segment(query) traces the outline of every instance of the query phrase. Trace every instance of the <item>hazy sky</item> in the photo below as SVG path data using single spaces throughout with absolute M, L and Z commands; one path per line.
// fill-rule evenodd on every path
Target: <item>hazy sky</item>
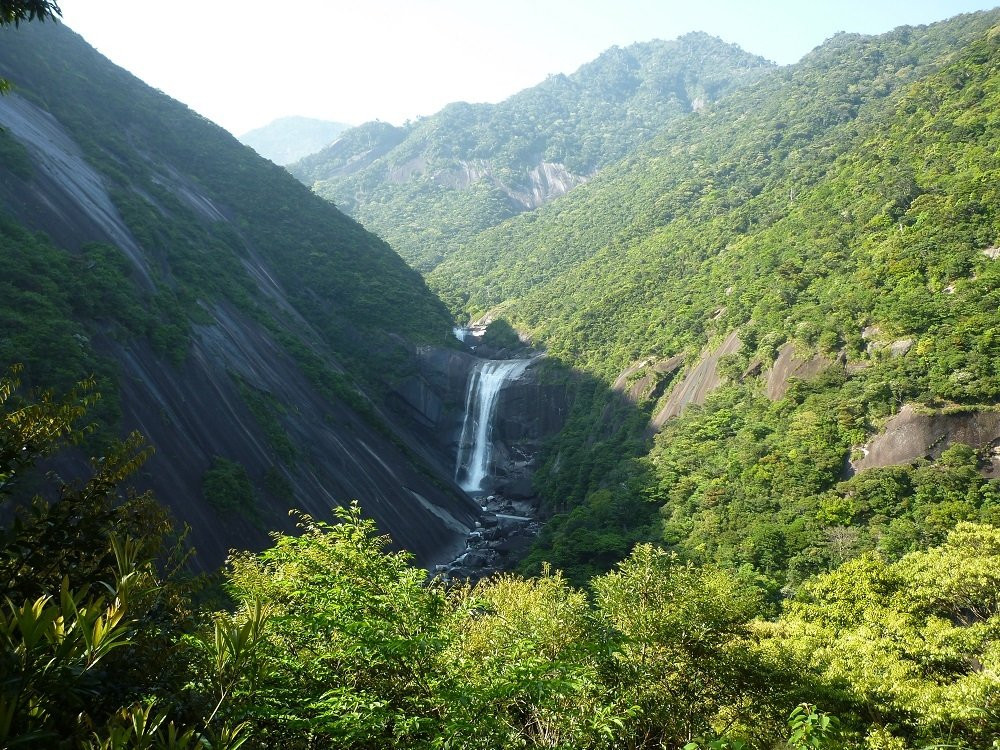
M 689 31 L 703 30 L 784 65 L 793 62 L 838 31 L 880 33 L 902 24 L 921 24 L 996 4 L 971 0 L 591 0 L 284 0 L 60 0 L 65 22 L 116 63 L 238 135 L 284 115 L 303 115 L 357 124 L 374 118 L 396 123 L 435 112 L 450 101 L 498 101 L 553 74 L 571 72 L 610 46 L 657 38 L 670 39 Z

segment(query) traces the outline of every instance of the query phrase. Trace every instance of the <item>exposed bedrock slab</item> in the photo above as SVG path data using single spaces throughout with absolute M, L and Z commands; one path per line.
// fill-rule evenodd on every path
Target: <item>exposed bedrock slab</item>
M 434 456 L 443 473 L 449 476 L 453 474 L 455 457 L 464 414 L 466 390 L 469 376 L 478 360 L 473 355 L 460 350 L 435 347 L 421 347 L 415 351 L 414 374 L 401 382 L 387 397 L 387 407 L 415 433 Z
M 704 403 L 710 393 L 722 384 L 722 378 L 718 372 L 718 363 L 722 357 L 737 352 L 741 345 L 737 330 L 732 330 L 718 346 L 704 353 L 698 361 L 684 375 L 682 380 L 676 384 L 664 405 L 652 420 L 652 427 L 659 430 L 668 420 L 681 414 L 691 404 L 699 405 Z
M 535 445 L 557 433 L 564 426 L 569 410 L 569 397 L 564 383 L 543 383 L 537 370 L 529 367 L 516 381 L 510 383 L 500 394 L 497 407 L 496 437 L 513 445 Z
M 787 392 L 792 379 L 806 380 L 817 376 L 839 361 L 842 367 L 844 361 L 818 355 L 803 358 L 796 354 L 794 344 L 787 343 L 781 347 L 773 366 L 768 370 L 765 391 L 768 398 L 773 401 L 781 400 Z
M 0 197 L 26 225 L 45 232 L 60 245 L 75 249 L 88 242 L 102 242 L 114 244 L 125 253 L 138 273 L 140 281 L 150 289 L 153 285 L 146 256 L 113 203 L 104 180 L 86 160 L 80 148 L 56 119 L 21 96 L 12 94 L 0 98 L 0 125 L 25 146 L 31 154 L 35 167 L 32 179 L 25 184 L 14 186 L 0 185 Z M 12 187 L 14 194 L 6 195 Z
M 469 378 L 480 358 L 462 350 L 423 346 L 415 352 L 418 373 L 400 383 L 388 397 L 388 408 L 406 422 L 409 430 L 418 435 L 425 445 L 436 457 L 437 464 L 453 474 L 464 419 Z M 540 376 L 535 363 L 506 385 L 498 394 L 492 432 L 498 475 L 489 485 L 494 488 L 500 483 L 511 483 L 510 493 L 519 497 L 531 496 L 530 479 L 535 467 L 534 459 L 543 441 L 562 429 L 569 411 L 570 396 L 564 383 L 546 383 Z
M 936 458 L 952 444 L 961 443 L 980 449 L 1000 446 L 1000 412 L 981 410 L 955 413 L 917 411 L 912 405 L 907 404 L 887 422 L 885 429 L 862 448 L 863 458 L 851 462 L 850 469 L 854 473 L 868 468 L 907 464 L 920 458 Z M 1000 476 L 1000 455 L 992 454 L 992 466 L 983 472 L 991 476 Z
M 180 367 L 165 363 L 145 342 L 108 343 L 121 365 L 121 397 L 126 428 L 140 430 L 157 449 L 138 480 L 192 527 L 192 538 L 202 567 L 217 566 L 231 548 L 262 547 L 269 543 L 265 529 L 295 530 L 288 508 L 296 507 L 318 518 L 329 518 L 331 507 L 355 500 L 399 546 L 412 550 L 423 565 L 446 558 L 474 524 L 479 510 L 457 487 L 446 487 L 418 468 L 410 455 L 346 404 L 324 398 L 303 375 L 294 362 L 260 325 L 223 306 L 212 308 L 213 323 L 195 327 L 190 355 Z M 219 511 L 203 500 L 201 482 L 215 455 L 243 464 L 258 491 L 255 511 L 249 514 Z M 255 392 L 284 406 L 277 419 L 297 453 L 293 461 L 278 460 L 269 439 L 241 396 L 234 374 Z M 269 474 L 281 476 L 292 494 L 285 498 L 262 490 Z
M 676 373 L 683 365 L 684 358 L 681 354 L 669 358 L 658 360 L 647 358 L 634 363 L 627 368 L 617 377 L 612 386 L 613 390 L 621 393 L 632 403 L 658 399 L 662 395 Z

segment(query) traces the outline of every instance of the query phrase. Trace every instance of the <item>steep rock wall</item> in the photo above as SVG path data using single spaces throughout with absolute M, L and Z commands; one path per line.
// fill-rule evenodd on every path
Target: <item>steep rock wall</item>
M 765 387 L 765 393 L 770 400 L 775 401 L 780 400 L 787 392 L 792 378 L 805 380 L 815 377 L 834 364 L 834 360 L 821 356 L 801 357 L 796 354 L 794 344 L 787 343 L 781 347 L 773 365 L 767 372 Z M 843 367 L 843 359 L 839 362 Z
M 564 164 L 542 161 L 525 168 L 520 174 L 513 178 L 509 175 L 501 176 L 493 163 L 487 160 L 459 160 L 454 166 L 434 172 L 433 180 L 436 184 L 454 190 L 465 190 L 478 181 L 485 181 L 501 190 L 517 204 L 519 210 L 532 210 L 568 192 L 575 187 L 586 182 L 588 176 L 571 173 Z M 399 185 L 424 172 L 426 160 L 416 158 L 391 170 L 390 181 Z
M 618 375 L 612 386 L 612 390 L 622 394 L 632 403 L 636 404 L 648 400 L 656 400 L 663 394 L 677 372 L 683 365 L 684 356 L 677 355 L 658 361 L 648 358 L 632 364 Z
M 569 409 L 569 397 L 564 383 L 546 383 L 536 363 L 514 380 L 507 384 L 498 396 L 494 428 L 495 450 L 500 459 L 500 474 L 491 485 L 496 490 L 521 498 L 533 496 L 530 481 L 542 443 L 563 428 Z M 415 352 L 419 363 L 419 373 L 400 384 L 389 397 L 390 407 L 397 416 L 408 421 L 410 429 L 419 435 L 425 446 L 434 453 L 438 467 L 448 467 L 453 472 L 466 405 L 468 379 L 478 359 L 466 351 L 426 347 Z
M 434 347 L 421 347 L 413 353 L 413 375 L 400 382 L 387 398 L 387 407 L 422 443 L 441 473 L 449 477 L 453 476 L 465 405 L 465 395 L 469 376 L 477 359 L 467 351 Z
M 481 511 L 451 481 L 451 470 L 439 470 L 420 442 L 392 412 L 353 390 L 353 379 L 345 375 L 343 396 L 320 391 L 286 340 L 306 352 L 315 370 L 344 375 L 336 354 L 303 317 L 301 303 L 279 282 L 281 271 L 246 235 L 246 206 L 200 179 L 198 162 L 171 162 L 155 151 L 157 136 L 137 123 L 117 148 L 129 148 L 130 170 L 110 178 L 102 170 L 116 156 L 101 150 L 102 160 L 84 155 L 100 149 L 95 132 L 91 142 L 77 141 L 70 127 L 29 98 L 13 95 L 0 98 L 0 127 L 25 150 L 31 169 L 13 172 L 0 163 L 0 210 L 33 231 L 44 232 L 56 246 L 72 254 L 91 241 L 119 247 L 132 266 L 128 275 L 145 301 L 160 287 L 181 286 L 163 253 L 122 217 L 109 184 L 158 210 L 160 242 L 175 229 L 173 222 L 225 228 L 229 243 L 238 243 L 253 302 L 239 306 L 218 299 L 194 301 L 189 345 L 167 354 L 154 348 L 148 339 L 102 325 L 83 343 L 114 362 L 123 430 L 141 430 L 156 451 L 135 481 L 140 488 L 152 488 L 180 521 L 190 524 L 199 567 L 214 568 L 232 548 L 259 548 L 268 544 L 268 529 L 294 530 L 287 510 L 297 507 L 319 518 L 329 518 L 331 507 L 357 500 L 385 533 L 427 565 L 452 557 Z M 204 474 L 220 458 L 241 464 L 255 489 L 239 508 L 214 508 L 203 491 Z M 211 176 L 219 179 L 229 160 L 253 174 L 264 169 L 246 158 L 243 147 L 225 142 Z M 360 268 L 371 248 L 363 230 L 338 216 L 343 235 L 330 240 L 356 246 Z M 313 203 L 336 215 L 288 177 L 289 196 L 275 189 L 266 205 Z M 182 206 L 163 207 L 150 194 L 154 186 L 175 196 Z M 140 85 L 130 78 L 123 85 Z
M 0 198 L 19 220 L 36 230 L 44 230 L 57 244 L 76 250 L 88 242 L 105 242 L 118 246 L 134 265 L 143 284 L 148 288 L 152 287 L 148 262 L 143 251 L 113 203 L 102 178 L 86 160 L 77 144 L 54 117 L 17 94 L 0 97 L 0 125 L 26 147 L 33 161 L 33 177 L 27 181 L 6 179 L 0 183 Z
M 506 459 L 499 467 L 496 487 L 499 492 L 513 499 L 529 499 L 535 496 L 532 478 L 537 468 L 544 443 L 559 432 L 564 426 L 570 410 L 570 396 L 564 383 L 550 383 L 545 381 L 543 370 L 535 365 L 526 370 L 524 374 L 501 392 L 497 407 L 496 437 L 506 452 Z
M 445 479 L 418 470 L 415 458 L 346 404 L 324 398 L 265 330 L 230 310 L 216 309 L 214 323 L 198 327 L 189 357 L 180 367 L 166 363 L 143 342 L 112 343 L 108 346 L 121 366 L 121 393 L 124 427 L 141 431 L 157 449 L 139 482 L 153 489 L 159 498 L 192 527 L 192 538 L 202 566 L 216 566 L 232 547 L 264 547 L 269 529 L 294 530 L 294 522 L 286 512 L 293 506 L 319 518 L 328 518 L 332 507 L 356 500 L 397 545 L 410 550 L 426 565 L 448 557 L 474 523 L 478 509 Z M 245 514 L 216 510 L 204 498 L 201 481 L 216 455 L 241 463 L 257 488 L 256 501 Z M 295 451 L 294 459 L 284 461 L 239 391 L 238 380 L 261 397 L 282 404 L 275 418 Z M 268 475 L 281 477 L 290 493 L 280 496 L 265 490 Z

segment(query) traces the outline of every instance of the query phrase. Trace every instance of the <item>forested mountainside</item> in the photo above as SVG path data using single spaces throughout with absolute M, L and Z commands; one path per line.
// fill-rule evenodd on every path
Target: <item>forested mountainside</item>
M 669 121 L 703 108 L 731 90 L 751 83 L 757 74 L 772 67 L 768 62 L 705 34 L 691 33 L 671 42 L 655 41 L 609 50 L 571 75 L 557 75 L 498 104 L 453 103 L 437 114 L 400 127 L 371 122 L 347 133 L 335 144 L 289 167 L 293 174 L 384 238 L 414 267 L 427 271 L 482 231 L 516 214 L 538 207 L 589 179 L 598 169 L 623 157 L 657 133 Z
M 870 549 L 893 557 L 938 541 L 956 520 L 994 518 L 997 493 L 995 446 L 1000 385 L 998 331 L 997 97 L 997 11 L 875 37 L 839 35 L 790 68 L 772 72 L 752 87 L 671 125 L 649 144 L 551 205 L 487 231 L 437 268 L 429 280 L 457 310 L 505 318 L 549 350 L 553 360 L 584 370 L 570 424 L 551 447 L 538 482 L 554 517 L 529 565 L 546 560 L 583 578 L 620 559 L 638 538 L 665 542 L 693 559 L 755 569 L 777 590 Z M 875 436 L 882 429 L 914 435 L 909 447 L 890 456 Z
M 64 26 L 30 24 L 2 30 L 0 69 L 17 87 L 0 101 L 0 258 L 0 364 L 24 363 L 23 384 L 64 390 L 93 372 L 102 398 L 95 414 L 107 433 L 138 428 L 157 448 L 148 479 L 181 519 L 189 521 L 204 564 L 216 564 L 230 547 L 264 544 L 268 528 L 291 528 L 286 509 L 294 505 L 322 515 L 334 504 L 367 497 L 366 510 L 420 555 L 431 555 L 460 536 L 444 520 L 452 513 L 471 524 L 467 498 L 420 458 L 420 447 L 381 413 L 382 396 L 393 383 L 410 375 L 414 345 L 450 340 L 451 317 L 419 278 L 387 245 L 216 126 L 111 64 Z
M 253 148 L 259 154 L 279 165 L 287 165 L 298 161 L 304 157 L 319 151 L 335 141 L 340 134 L 351 127 L 347 124 L 299 116 L 291 116 L 278 119 L 266 125 L 247 132 L 238 137 L 241 142 Z

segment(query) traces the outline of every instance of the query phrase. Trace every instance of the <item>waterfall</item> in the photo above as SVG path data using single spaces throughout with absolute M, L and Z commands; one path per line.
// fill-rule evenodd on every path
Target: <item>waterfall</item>
M 483 481 L 491 468 L 493 448 L 493 431 L 495 411 L 499 393 L 505 383 L 520 376 L 530 363 L 530 359 L 511 359 L 507 360 L 483 360 L 477 363 L 471 375 L 466 395 L 465 415 L 459 444 L 455 479 L 467 493 L 481 490 Z

